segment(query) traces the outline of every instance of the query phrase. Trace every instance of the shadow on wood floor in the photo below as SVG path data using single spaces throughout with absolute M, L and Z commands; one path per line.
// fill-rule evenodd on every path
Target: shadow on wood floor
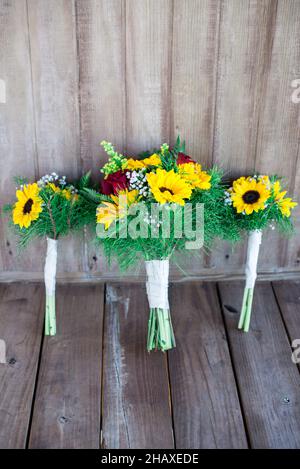
M 236 329 L 244 284 L 239 282 L 171 284 L 170 289 L 171 310 L 178 348 L 165 354 L 159 352 L 147 353 L 145 347 L 148 310 L 145 287 L 139 284 L 60 285 L 57 292 L 58 335 L 50 338 L 43 336 L 44 301 L 44 286 L 30 283 L 4 284 L 0 286 L 0 338 L 6 342 L 6 364 L 0 364 L 0 448 L 184 448 L 300 448 L 300 379 L 298 367 L 291 360 L 291 342 L 300 337 L 300 281 L 257 283 L 250 333 L 244 334 Z

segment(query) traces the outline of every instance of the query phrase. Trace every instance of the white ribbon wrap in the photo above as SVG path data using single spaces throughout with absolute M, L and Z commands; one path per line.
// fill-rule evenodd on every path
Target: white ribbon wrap
M 49 296 L 54 295 L 55 291 L 56 278 L 57 256 L 57 240 L 52 239 L 47 237 L 47 251 L 45 263 L 44 274 L 46 293 Z
M 262 238 L 262 234 L 261 230 L 250 231 L 248 238 L 247 257 L 245 270 L 246 278 L 246 288 L 254 288 L 255 283 L 257 275 L 257 265 L 260 246 Z
M 169 310 L 168 291 L 169 269 L 169 260 L 154 260 L 145 262 L 147 275 L 146 289 L 150 308 L 159 308 Z

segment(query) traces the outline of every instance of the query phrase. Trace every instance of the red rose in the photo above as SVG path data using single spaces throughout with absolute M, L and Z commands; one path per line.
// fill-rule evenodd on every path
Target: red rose
M 117 195 L 117 194 L 120 190 L 124 190 L 128 188 L 129 182 L 124 171 L 120 170 L 116 172 L 108 175 L 107 178 L 102 180 L 101 183 L 101 192 L 106 195 L 110 195 L 112 194 Z
M 177 165 L 185 164 L 186 163 L 190 163 L 194 162 L 191 158 L 191 157 L 183 153 L 179 152 L 177 158 Z

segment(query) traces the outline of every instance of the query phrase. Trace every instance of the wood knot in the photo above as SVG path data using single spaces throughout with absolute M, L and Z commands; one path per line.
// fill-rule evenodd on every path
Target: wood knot
M 58 420 L 60 422 L 58 423 L 64 424 L 68 423 L 71 419 L 65 416 L 60 416 Z

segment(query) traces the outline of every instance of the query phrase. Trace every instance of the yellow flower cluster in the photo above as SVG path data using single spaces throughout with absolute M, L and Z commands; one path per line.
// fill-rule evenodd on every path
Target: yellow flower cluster
M 97 219 L 97 223 L 104 224 L 105 229 L 108 229 L 111 224 L 118 219 L 122 219 L 126 216 L 128 212 L 128 208 L 139 200 L 139 194 L 137 190 L 127 191 L 128 190 L 123 190 L 118 192 L 118 196 L 112 195 L 111 198 L 114 203 L 108 202 L 103 202 L 97 209 L 97 214 L 96 212 Z
M 13 211 L 13 223 L 20 226 L 20 228 L 28 228 L 32 222 L 38 219 L 40 214 L 42 211 L 43 200 L 40 196 L 41 189 L 37 183 L 24 185 L 16 191 L 16 195 L 17 201 L 14 206 Z M 50 182 L 45 185 L 44 188 L 49 188 L 54 194 L 58 194 L 73 203 L 78 200 L 79 195 L 73 192 L 71 187 L 61 188 Z
M 200 164 L 192 162 L 178 165 L 178 171 L 176 174 L 174 170 L 168 171 L 159 168 L 155 173 L 151 172 L 146 176 L 151 191 L 156 201 L 162 204 L 167 202 L 172 203 L 177 203 L 180 205 L 184 205 L 186 199 L 190 199 L 193 189 L 209 190 L 211 186 L 211 177 L 207 172 L 203 171 Z
M 155 153 L 149 157 L 142 160 L 141 160 L 130 158 L 124 163 L 122 168 L 124 169 L 131 170 L 137 170 L 149 167 L 149 166 L 153 166 L 158 167 L 161 163 L 161 159 L 159 155 Z
M 54 184 L 55 183 L 49 183 L 45 186 L 51 188 L 53 192 L 61 195 L 67 199 L 68 200 L 77 201 L 79 197 L 78 194 L 72 192 L 71 188 L 69 187 L 62 189 Z
M 294 203 L 291 198 L 285 196 L 287 192 L 288 191 L 281 191 L 280 181 L 276 181 L 273 185 L 273 195 L 278 206 L 283 216 L 288 217 L 292 216 L 291 215 L 291 209 L 292 209 L 298 205 L 295 201 Z
M 184 180 L 190 184 L 193 188 L 197 188 L 202 190 L 206 190 L 210 189 L 211 185 L 210 181 L 211 177 L 207 172 L 203 171 L 200 164 L 191 162 L 192 163 L 185 163 L 179 166 L 179 173 Z
M 207 172 L 203 171 L 201 165 L 194 162 L 190 162 L 178 165 L 177 170 L 172 169 L 168 171 L 162 168 L 162 162 L 161 157 L 155 153 L 149 157 L 139 161 L 130 157 L 123 166 L 123 170 L 134 172 L 143 169 L 150 169 L 150 172 L 145 172 L 144 182 L 147 186 L 147 194 L 149 190 L 156 201 L 161 204 L 170 203 L 175 203 L 182 206 L 190 199 L 194 189 L 208 190 L 211 186 L 211 177 Z M 144 194 L 143 190 L 139 190 L 122 190 L 118 192 L 118 196 L 111 195 L 112 202 L 106 201 L 101 204 L 97 210 L 97 223 L 103 224 L 107 230 L 112 222 L 125 216 L 128 212 L 128 207 L 141 199 Z M 124 201 L 120 202 L 122 195 Z
M 233 205 L 236 209 L 237 213 L 244 213 L 247 215 L 263 210 L 268 207 L 268 203 L 276 203 L 283 216 L 289 217 L 291 214 L 290 210 L 298 204 L 290 198 L 285 198 L 286 191 L 281 191 L 280 183 L 278 180 L 272 183 L 268 176 L 264 175 L 256 177 L 241 177 L 233 182 L 232 186 L 229 190 L 229 194 Z

